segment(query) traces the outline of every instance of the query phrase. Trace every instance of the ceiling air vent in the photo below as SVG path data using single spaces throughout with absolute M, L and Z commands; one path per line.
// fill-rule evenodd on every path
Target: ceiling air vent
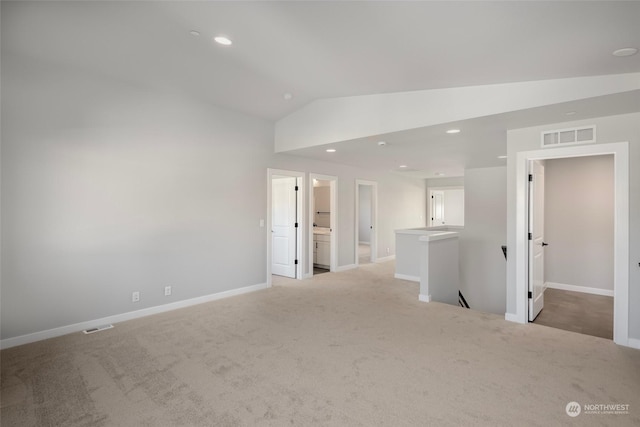
M 541 143 L 542 147 L 551 147 L 567 145 L 583 144 L 596 142 L 596 127 L 595 126 L 589 126 L 556 130 L 542 132 Z

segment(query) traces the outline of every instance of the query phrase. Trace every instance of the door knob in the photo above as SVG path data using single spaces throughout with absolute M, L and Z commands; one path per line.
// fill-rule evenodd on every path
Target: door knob
M 541 244 L 544 248 L 544 246 L 548 246 L 549 244 L 545 242 L 541 242 L 543 243 Z

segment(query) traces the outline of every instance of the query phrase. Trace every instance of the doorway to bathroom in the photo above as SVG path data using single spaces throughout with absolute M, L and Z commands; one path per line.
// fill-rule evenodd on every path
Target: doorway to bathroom
M 309 220 L 311 224 L 309 240 L 310 245 L 309 252 L 309 275 L 315 275 L 335 271 L 336 263 L 336 243 L 337 235 L 336 231 L 337 205 L 336 197 L 337 177 L 317 174 L 310 174 Z

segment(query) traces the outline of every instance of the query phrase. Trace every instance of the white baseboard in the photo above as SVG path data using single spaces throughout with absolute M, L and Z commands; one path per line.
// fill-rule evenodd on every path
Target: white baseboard
M 384 257 L 376 258 L 375 262 L 378 263 L 380 263 L 395 260 L 395 255 L 391 255 Z
M 431 296 L 429 295 L 419 294 L 419 301 L 424 302 L 431 302 Z
M 337 272 L 341 272 L 357 268 L 358 266 L 355 264 L 348 264 L 350 265 L 339 266 L 334 270 Z
M 407 280 L 407 281 L 420 282 L 420 277 L 416 276 L 407 275 L 395 273 L 394 276 L 396 279 Z
M 73 333 L 92 328 L 102 325 L 122 322 L 178 309 L 192 306 L 225 298 L 256 291 L 268 288 L 267 283 L 263 283 L 203 296 L 138 310 L 74 324 L 0 340 L 0 349 L 4 349 Z
M 556 289 L 583 293 L 614 297 L 614 291 L 610 290 L 595 288 L 572 285 L 552 282 L 546 282 L 545 285 L 546 288 Z
M 640 339 L 630 338 L 628 338 L 628 342 L 627 343 L 628 347 L 634 348 L 636 349 L 640 349 Z
M 513 322 L 520 323 L 518 318 L 516 314 L 510 313 L 505 313 L 505 320 L 508 321 Z

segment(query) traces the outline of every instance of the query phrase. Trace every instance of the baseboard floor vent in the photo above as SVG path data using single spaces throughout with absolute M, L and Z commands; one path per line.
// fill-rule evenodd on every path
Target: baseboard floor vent
M 84 330 L 83 331 L 84 334 L 90 334 L 101 331 L 113 328 L 113 325 L 111 324 L 107 324 L 109 325 L 96 326 L 98 327 L 91 328 Z
M 580 144 L 595 143 L 596 141 L 596 125 L 591 126 L 587 126 L 576 128 L 571 128 L 548 131 L 541 132 L 541 144 L 543 148 Z

